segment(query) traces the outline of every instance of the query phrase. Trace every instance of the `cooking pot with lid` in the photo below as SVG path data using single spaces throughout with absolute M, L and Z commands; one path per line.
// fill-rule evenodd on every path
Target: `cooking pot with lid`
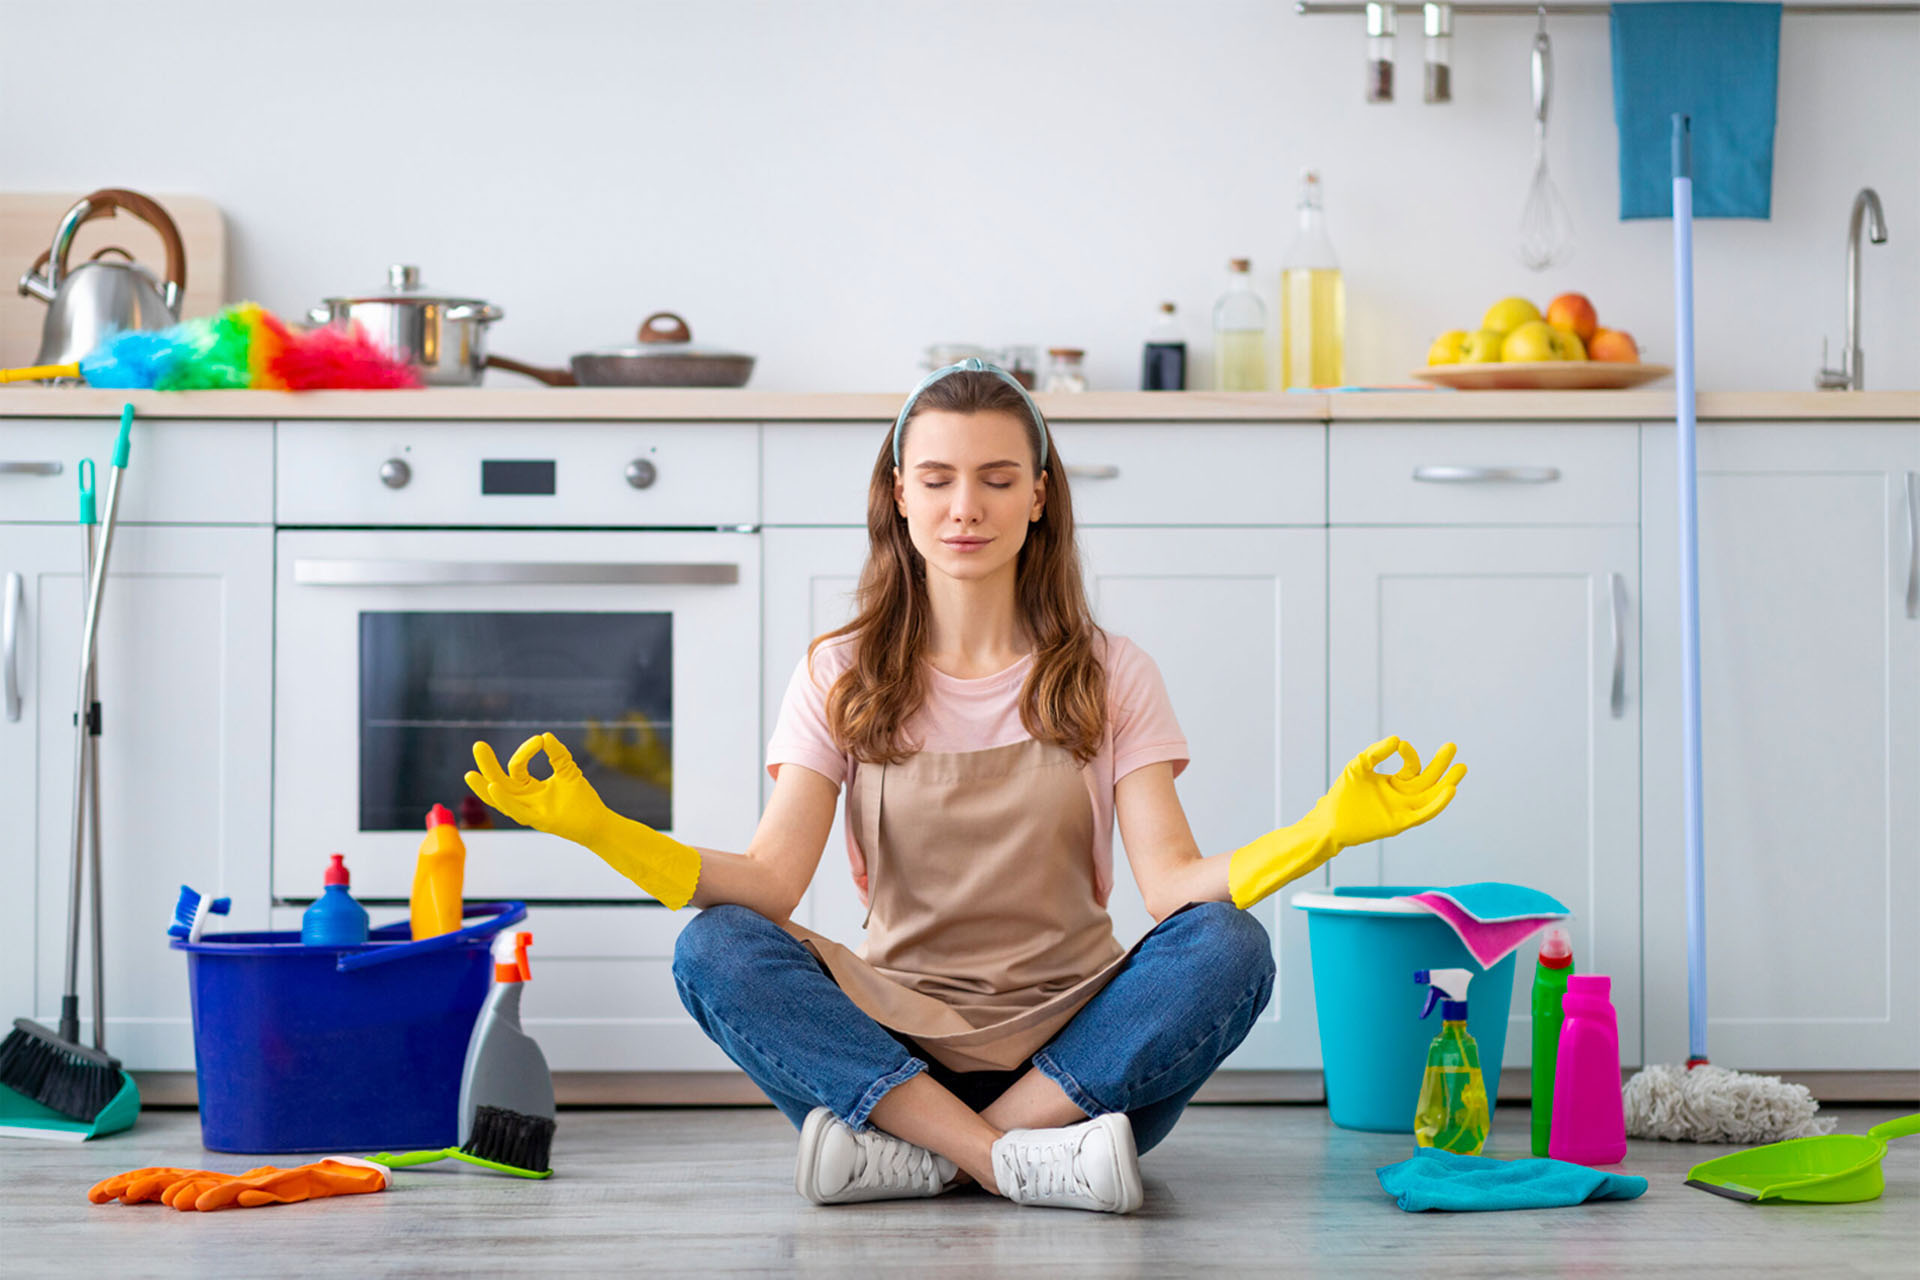
M 357 322 L 369 336 L 415 366 L 427 386 L 477 386 L 486 363 L 487 326 L 503 318 L 503 310 L 479 298 L 434 293 L 423 285 L 418 266 L 398 264 L 389 267 L 386 285 L 349 295 L 328 298 L 307 314 L 312 323 L 343 328 Z

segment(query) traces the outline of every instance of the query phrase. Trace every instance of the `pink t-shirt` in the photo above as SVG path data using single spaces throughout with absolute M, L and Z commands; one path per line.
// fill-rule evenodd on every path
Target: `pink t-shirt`
M 1108 711 L 1105 734 L 1099 753 L 1082 771 L 1094 809 L 1092 858 L 1098 902 L 1104 907 L 1111 892 L 1115 786 L 1122 776 L 1147 765 L 1170 760 L 1177 776 L 1189 762 L 1188 748 L 1155 662 L 1124 636 L 1108 636 L 1106 645 L 1096 636 L 1096 651 L 1105 653 Z M 1006 669 L 979 679 L 960 679 L 929 668 L 926 703 L 904 725 L 906 740 L 932 752 L 969 752 L 1018 743 L 1031 737 L 1020 718 L 1020 694 L 1034 659 L 1030 653 Z M 852 637 L 840 637 L 814 650 L 811 677 L 804 654 L 788 686 L 768 748 L 767 769 L 777 779 L 780 764 L 797 763 L 843 785 L 854 776 L 858 762 L 834 743 L 826 721 L 826 694 L 852 661 Z M 849 822 L 847 840 L 853 877 L 864 905 L 868 890 L 865 858 Z

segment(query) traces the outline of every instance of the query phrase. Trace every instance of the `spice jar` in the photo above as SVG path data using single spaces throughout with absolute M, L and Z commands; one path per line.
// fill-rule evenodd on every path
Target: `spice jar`
M 1393 39 L 1396 29 L 1395 0 L 1370 0 L 1365 6 L 1367 41 L 1367 67 L 1366 102 L 1379 103 L 1393 101 Z
M 1028 391 L 1034 390 L 1038 382 L 1038 363 L 1036 349 L 1033 345 L 1015 344 L 1003 348 L 999 354 L 999 364 Z
M 1048 362 L 1043 388 L 1047 392 L 1085 392 L 1088 385 L 1084 370 L 1084 350 L 1076 348 L 1054 347 L 1048 349 Z
M 1425 37 L 1425 70 L 1424 101 L 1430 105 L 1451 102 L 1450 67 L 1453 7 L 1451 3 L 1429 1 L 1423 5 L 1423 21 Z

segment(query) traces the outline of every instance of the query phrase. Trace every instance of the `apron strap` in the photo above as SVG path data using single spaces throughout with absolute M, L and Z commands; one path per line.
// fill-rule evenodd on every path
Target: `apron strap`
M 867 885 L 867 902 L 861 928 L 866 930 L 871 917 L 880 840 L 880 817 L 887 765 L 882 761 L 863 770 L 861 775 L 870 780 L 866 788 L 871 794 L 863 797 L 859 838 L 866 865 Z

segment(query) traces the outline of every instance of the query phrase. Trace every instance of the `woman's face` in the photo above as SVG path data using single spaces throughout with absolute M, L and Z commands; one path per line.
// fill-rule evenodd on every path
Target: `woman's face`
M 1034 474 L 1027 430 L 1017 418 L 1002 412 L 964 414 L 928 408 L 911 419 L 905 431 L 895 481 L 895 507 L 907 520 L 911 543 L 933 570 L 961 580 L 979 580 L 1012 567 L 1025 541 L 1029 524 L 1040 517 L 1045 499 L 1045 478 Z

